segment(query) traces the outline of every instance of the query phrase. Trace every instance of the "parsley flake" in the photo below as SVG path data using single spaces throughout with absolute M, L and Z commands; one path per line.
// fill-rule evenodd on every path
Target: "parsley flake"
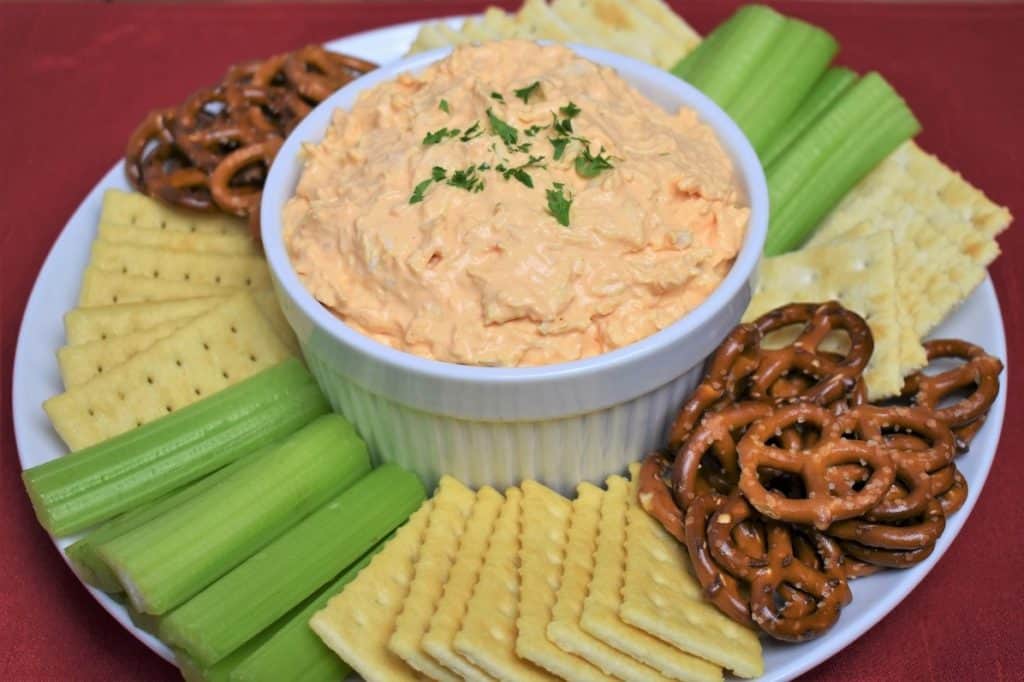
M 449 105 L 446 99 L 441 99 L 439 103 L 438 108 L 446 113 L 450 113 Z
M 478 168 L 475 164 L 467 167 L 466 169 L 453 172 L 447 181 L 448 185 L 476 193 L 484 190 L 484 180 L 477 174 Z M 486 170 L 486 168 L 481 169 Z
M 529 97 L 539 90 L 540 86 L 539 81 L 536 81 L 531 84 L 523 88 L 514 90 L 514 95 L 519 98 L 525 103 L 528 103 Z
M 544 167 L 543 161 L 544 157 L 531 155 L 527 161 L 517 166 L 509 168 L 503 164 L 499 164 L 494 169 L 502 174 L 504 180 L 514 179 L 529 188 L 533 188 L 532 176 L 525 169 L 536 167 Z
M 480 136 L 484 132 L 481 128 L 479 122 L 475 122 L 472 126 L 466 130 L 460 138 L 460 141 L 467 142 Z
M 518 138 L 517 130 L 495 115 L 489 107 L 486 112 L 491 126 L 491 130 L 500 137 L 507 146 L 511 146 L 516 145 Z
M 490 94 L 490 97 L 495 100 L 504 103 L 504 100 L 505 101 L 503 97 L 500 93 L 492 91 Z
M 577 156 L 574 163 L 576 171 L 582 178 L 591 178 L 595 177 L 603 171 L 614 168 L 609 157 L 604 156 L 605 151 L 603 147 L 596 157 L 592 155 L 588 145 L 581 154 Z
M 528 128 L 524 130 L 525 135 L 529 137 L 534 137 L 538 132 L 550 126 L 533 125 Z
M 446 175 L 446 171 L 443 167 L 436 166 L 432 168 L 432 180 L 436 181 L 440 181 L 445 179 Z
M 432 183 L 434 179 L 428 179 L 419 183 L 415 186 L 412 194 L 409 200 L 409 204 L 415 204 L 423 201 L 425 192 Z
M 558 138 L 549 138 L 550 141 L 554 150 L 553 157 L 556 160 L 560 160 L 563 156 L 566 148 L 573 138 L 569 137 L 560 137 Z
M 565 106 L 560 108 L 559 112 L 568 119 L 571 119 L 577 116 L 581 111 L 581 109 L 571 101 Z
M 461 131 L 457 129 L 440 128 L 439 130 L 427 133 L 423 139 L 422 143 L 425 145 L 432 145 L 440 143 L 446 138 L 458 136 Z
M 563 226 L 569 227 L 569 212 L 573 199 L 571 193 L 567 198 L 564 191 L 564 184 L 555 182 L 551 189 L 546 190 L 547 204 L 549 213 Z

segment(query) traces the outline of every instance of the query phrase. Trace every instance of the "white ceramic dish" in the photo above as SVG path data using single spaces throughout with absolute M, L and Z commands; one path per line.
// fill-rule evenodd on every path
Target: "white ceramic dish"
M 20 463 L 24 469 L 56 458 L 67 452 L 41 408 L 42 401 L 63 390 L 54 356 L 64 341 L 62 315 L 75 305 L 81 274 L 87 261 L 100 212 L 103 192 L 108 188 L 128 189 L 120 162 L 101 178 L 71 217 L 44 262 L 28 300 L 18 338 L 12 384 L 13 419 Z M 854 601 L 844 610 L 837 624 L 823 637 L 796 646 L 765 642 L 766 672 L 760 682 L 789 680 L 826 660 L 868 630 L 898 605 L 938 562 L 959 533 L 982 492 L 998 444 L 1006 403 L 1005 385 L 987 421 L 975 439 L 970 452 L 957 460 L 971 490 L 964 507 L 950 518 L 933 554 L 923 563 L 907 571 L 888 571 L 853 583 Z M 1007 362 L 1006 346 L 999 304 L 991 280 L 987 279 L 964 304 L 940 325 L 933 336 L 962 338 L 982 346 Z M 328 43 L 327 47 L 385 64 L 402 56 L 422 23 L 414 22 L 363 33 Z M 171 651 L 155 638 L 132 624 L 127 613 L 118 603 L 100 591 L 83 586 L 117 621 L 160 657 L 173 662 Z M 67 546 L 74 538 L 54 539 L 58 551 Z
M 767 188 L 760 163 L 742 132 L 722 110 L 699 91 L 666 72 L 639 61 L 594 48 L 572 46 L 580 56 L 609 67 L 658 106 L 672 113 L 687 106 L 715 131 L 732 161 L 751 210 L 743 246 L 727 277 L 702 304 L 666 329 L 628 346 L 589 359 L 538 367 L 512 368 L 474 367 L 430 360 L 390 348 L 350 328 L 321 305 L 303 286 L 290 263 L 282 237 L 281 214 L 302 173 L 301 145 L 321 141 L 336 109 L 350 109 L 359 93 L 406 72 L 418 72 L 451 52 L 447 49 L 425 52 L 380 68 L 342 88 L 311 112 L 286 140 L 276 158 L 265 185 L 261 213 L 263 243 L 281 305 L 298 336 L 309 365 L 334 407 L 353 422 L 379 460 L 396 462 L 418 473 L 431 486 L 446 472 L 472 485 L 506 486 L 534 478 L 567 494 L 582 480 L 598 483 L 662 442 L 679 403 L 701 378 L 703 361 L 740 318 L 750 299 L 750 281 L 763 248 L 768 218 Z

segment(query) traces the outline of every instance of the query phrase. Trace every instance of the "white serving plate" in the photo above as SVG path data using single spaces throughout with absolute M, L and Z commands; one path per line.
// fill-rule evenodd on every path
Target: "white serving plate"
M 13 372 L 12 401 L 15 433 L 21 465 L 24 469 L 54 459 L 67 452 L 41 407 L 44 400 L 63 390 L 56 362 L 56 352 L 64 344 L 63 313 L 75 307 L 82 273 L 86 265 L 100 214 L 103 193 L 110 188 L 129 190 L 120 162 L 102 178 L 75 211 L 51 249 L 36 280 L 26 308 L 18 338 Z M 969 495 L 964 507 L 947 521 L 946 528 L 930 558 L 911 569 L 887 571 L 852 582 L 854 601 L 844 609 L 838 623 L 823 637 L 793 646 L 765 640 L 765 682 L 791 679 L 826 660 L 856 639 L 896 607 L 933 568 L 957 536 L 978 499 L 996 453 L 1005 410 L 1006 393 L 1004 369 L 1002 389 L 985 424 L 976 437 L 970 451 L 956 462 L 969 484 Z M 1007 362 L 1005 336 L 997 295 L 989 277 L 931 336 L 962 338 L 984 347 L 990 353 Z M 403 56 L 423 22 L 412 22 L 361 33 L 329 42 L 325 47 L 383 64 Z M 171 651 L 156 638 L 133 625 L 125 609 L 101 591 L 85 586 L 103 607 L 146 646 L 168 661 L 174 661 Z M 60 551 L 75 538 L 53 539 Z

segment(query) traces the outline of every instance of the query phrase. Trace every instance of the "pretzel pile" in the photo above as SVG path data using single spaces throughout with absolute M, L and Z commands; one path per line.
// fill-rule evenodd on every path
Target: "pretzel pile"
M 874 349 L 866 321 L 837 303 L 785 305 L 733 330 L 714 353 L 704 377 L 673 423 L 667 449 L 648 456 L 640 473 L 640 504 L 685 546 L 706 597 L 732 618 L 781 640 L 802 641 L 828 630 L 852 597 L 847 581 L 887 567 L 909 567 L 929 557 L 944 528 L 946 517 L 962 507 L 968 488 L 954 461 L 981 427 L 999 389 L 1000 360 L 966 341 L 940 340 L 926 342 L 930 364 L 952 358 L 963 363 L 932 375 L 919 372 L 907 378 L 900 398 L 883 405 L 868 404 L 862 374 Z M 834 330 L 849 336 L 849 349 L 844 356 L 823 352 L 818 345 Z M 781 348 L 763 348 L 765 335 L 800 324 L 797 339 Z
M 264 181 L 272 161 L 286 136 L 317 104 L 351 80 L 377 67 L 372 63 L 350 56 L 329 52 L 314 44 L 290 53 L 232 66 L 219 85 L 194 92 L 180 107 L 152 110 L 131 136 L 125 152 L 126 175 L 135 189 L 170 204 L 197 210 L 218 210 L 249 219 L 257 236 L 259 204 Z

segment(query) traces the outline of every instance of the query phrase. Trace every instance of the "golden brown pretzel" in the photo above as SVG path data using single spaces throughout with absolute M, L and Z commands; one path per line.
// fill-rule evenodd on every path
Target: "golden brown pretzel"
M 853 518 L 869 510 L 880 501 L 895 479 L 895 469 L 889 453 L 882 447 L 877 413 L 864 406 L 836 416 L 823 407 L 809 403 L 795 403 L 777 409 L 751 426 L 738 445 L 741 470 L 739 488 L 754 507 L 771 519 L 811 525 L 823 531 L 837 520 Z M 794 451 L 774 446 L 771 442 L 775 435 L 796 424 L 812 424 L 821 432 L 821 439 L 808 450 Z M 760 472 L 766 466 L 796 475 L 804 482 L 806 497 L 794 499 L 766 487 L 761 480 Z M 829 485 L 828 470 L 839 465 L 857 464 L 871 468 L 871 474 L 859 490 L 843 491 Z
M 671 488 L 677 504 L 684 509 L 689 505 L 694 497 L 710 487 L 723 494 L 728 494 L 737 484 L 739 477 L 739 468 L 736 443 L 751 423 L 768 415 L 772 410 L 770 405 L 758 402 L 741 402 L 725 408 L 720 411 L 706 413 L 700 423 L 690 434 L 677 451 L 671 471 Z
M 683 525 L 683 514 L 674 501 L 666 481 L 671 465 L 661 453 L 655 452 L 648 455 L 643 462 L 640 470 L 638 482 L 638 500 L 641 506 L 647 513 L 660 522 L 664 529 L 681 543 L 685 543 L 685 534 Z
M 954 430 L 960 440 L 959 447 L 963 451 L 981 426 L 999 391 L 999 376 L 1003 368 L 1002 362 L 979 347 L 962 340 L 939 339 L 928 341 L 924 344 L 929 362 L 944 358 L 957 358 L 966 361 L 957 367 L 931 375 L 919 371 L 906 378 L 901 394 L 914 403 L 934 410 L 937 418 Z M 943 400 L 969 390 L 968 394 L 951 405 L 941 406 Z
M 282 143 L 281 138 L 269 138 L 262 142 L 247 146 L 233 152 L 222 160 L 210 176 L 210 191 L 217 205 L 226 212 L 243 217 L 258 213 L 262 183 L 248 185 L 236 181 L 240 174 L 256 164 L 260 164 L 264 175 L 268 170 Z
M 759 317 L 754 323 L 763 336 L 783 328 L 798 324 L 803 325 L 800 334 L 790 345 L 777 349 L 761 349 L 760 364 L 751 379 L 750 396 L 756 398 L 767 398 L 777 380 L 793 372 L 814 378 L 815 384 L 800 395 L 800 399 L 821 404 L 828 404 L 842 397 L 855 387 L 873 351 L 873 338 L 869 328 L 863 318 L 834 301 L 824 303 L 795 303 L 777 308 Z M 842 359 L 837 361 L 820 350 L 821 343 L 833 331 L 844 331 L 850 338 L 850 349 Z

